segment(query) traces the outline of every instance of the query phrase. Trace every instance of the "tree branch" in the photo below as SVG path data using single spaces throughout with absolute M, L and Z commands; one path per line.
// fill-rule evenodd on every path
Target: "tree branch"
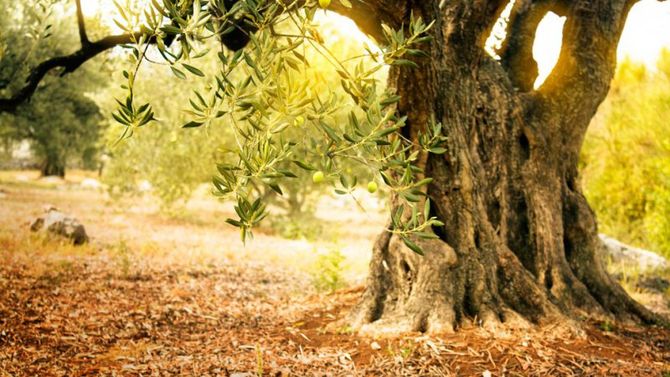
M 425 14 L 435 17 L 444 14 L 444 28 L 448 31 L 445 35 L 446 39 L 445 43 L 452 43 L 457 44 L 461 47 L 468 47 L 468 50 L 462 49 L 470 60 L 474 59 L 478 60 L 485 53 L 484 48 L 494 26 L 506 6 L 510 0 L 484 0 L 462 1 L 449 1 L 444 0 L 435 2 L 427 1 L 408 1 L 408 3 L 415 3 L 416 7 L 423 9 Z
M 0 98 L 0 113 L 7 112 L 13 112 L 24 102 L 31 98 L 39 84 L 50 71 L 57 68 L 63 68 L 60 77 L 74 71 L 87 61 L 93 58 L 99 54 L 116 46 L 129 43 L 140 38 L 143 33 L 128 34 L 109 36 L 95 42 L 90 42 L 86 33 L 85 22 L 81 5 L 81 0 L 76 0 L 77 10 L 77 22 L 81 44 L 81 48 L 72 54 L 52 58 L 44 61 L 32 69 L 26 80 L 26 84 L 9 98 Z M 378 40 L 383 39 L 382 22 L 386 23 L 393 27 L 398 27 L 402 24 L 404 12 L 402 6 L 406 2 L 395 0 L 352 0 L 353 8 L 344 7 L 339 1 L 333 1 L 329 9 L 353 20 L 363 32 Z M 237 46 L 239 41 L 226 41 L 230 44 Z
M 32 69 L 26 81 L 25 86 L 9 98 L 0 98 L 0 113 L 5 112 L 12 112 L 16 110 L 18 106 L 29 99 L 33 94 L 44 77 L 52 70 L 56 68 L 64 68 L 60 75 L 63 76 L 74 71 L 87 61 L 101 53 L 118 45 L 130 43 L 140 37 L 141 33 L 137 33 L 134 35 L 128 34 L 109 36 L 95 42 L 89 42 L 74 53 L 68 55 L 51 58 L 41 63 Z
M 628 0 L 582 0 L 578 1 L 558 0 L 556 4 L 558 10 L 567 16 L 563 34 L 563 42 L 558 62 L 544 84 L 538 89 L 537 96 L 541 108 L 562 113 L 565 119 L 559 123 L 563 129 L 557 130 L 564 140 L 581 139 L 590 120 L 605 97 L 614 74 L 616 65 L 616 51 L 629 11 L 636 1 Z
M 76 6 L 77 22 L 80 40 L 82 46 L 87 46 L 90 42 L 87 35 L 84 16 L 83 15 L 83 11 L 81 5 L 81 0 L 75 0 Z

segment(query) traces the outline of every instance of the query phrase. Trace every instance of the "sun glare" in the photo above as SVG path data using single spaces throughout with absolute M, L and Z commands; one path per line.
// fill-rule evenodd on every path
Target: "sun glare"
M 345 40 L 352 40 L 352 39 L 358 43 L 366 43 L 371 44 L 373 43 L 357 26 L 352 20 L 333 12 L 327 12 L 317 12 L 315 19 L 316 22 L 324 27 L 324 29 L 328 30 L 330 37 Z
M 116 10 L 114 6 L 112 1 L 83 0 L 82 3 L 82 10 L 85 17 L 93 17 L 100 16 L 109 19 L 113 18 L 116 13 Z
M 120 34 L 122 31 L 114 21 L 115 18 L 118 17 L 118 11 L 111 0 L 82 0 L 82 11 L 86 19 L 87 18 L 92 18 L 99 17 L 102 23 L 114 34 Z
M 358 48 L 366 45 L 371 51 L 380 51 L 375 42 L 362 32 L 352 20 L 333 12 L 327 11 L 319 11 L 315 16 L 315 23 L 319 25 L 324 36 L 330 44 L 338 44 L 346 41 L 353 42 L 352 48 Z M 82 10 L 86 18 L 90 18 L 99 17 L 106 27 L 110 29 L 112 33 L 118 34 L 124 32 L 113 20 L 118 17 L 118 11 L 115 6 L 113 0 L 82 0 Z
M 626 56 L 634 60 L 645 63 L 648 67 L 654 69 L 658 57 L 660 52 L 663 48 L 670 48 L 670 31 L 667 29 L 670 24 L 670 3 L 644 0 L 632 8 L 619 44 L 618 52 L 619 60 Z
M 538 76 L 533 87 L 538 88 L 546 80 L 558 60 L 562 43 L 562 31 L 567 17 L 562 17 L 550 11 L 542 20 L 538 26 L 536 33 L 537 38 L 533 46 L 533 57 L 536 61 L 538 65 Z

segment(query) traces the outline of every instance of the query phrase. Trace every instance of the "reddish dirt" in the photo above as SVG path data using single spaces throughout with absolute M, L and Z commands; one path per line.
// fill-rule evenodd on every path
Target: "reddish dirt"
M 460 329 L 457 333 L 428 337 L 418 333 L 396 338 L 376 340 L 381 349 L 375 350 L 371 345 L 375 340 L 323 331 L 332 322 L 344 317 L 362 291 L 358 289 L 339 292 L 331 297 L 337 307 L 330 310 L 318 310 L 309 314 L 299 328 L 302 336 L 293 335 L 291 339 L 306 349 L 317 350 L 324 347 L 344 347 L 352 350 L 349 354 L 354 364 L 364 368 L 366 375 L 447 375 L 482 376 L 487 370 L 494 376 L 549 376 L 581 376 L 585 375 L 602 376 L 666 376 L 670 371 L 670 330 L 656 327 L 639 328 L 610 326 L 607 332 L 603 330 L 604 325 L 591 322 L 584 325 L 586 337 L 564 339 L 553 337 L 539 329 L 533 332 L 521 333 L 501 338 L 477 328 Z
M 126 376 L 167 375 L 228 376 L 237 373 L 270 376 L 484 376 L 488 370 L 493 376 L 665 376 L 670 374 L 670 331 L 658 328 L 616 328 L 606 333 L 594 324 L 587 325 L 587 338 L 552 339 L 539 331 L 499 339 L 477 328 L 463 329 L 455 334 L 434 337 L 412 334 L 391 339 L 369 339 L 341 332 L 327 332 L 326 326 L 344 315 L 360 294 L 360 289 L 349 290 L 326 296 L 311 294 L 304 276 L 253 264 L 210 265 L 199 268 L 175 265 L 158 267 L 134 266 L 131 274 L 121 274 L 103 254 L 96 256 L 56 259 L 45 256 L 29 260 L 5 257 L 0 270 L 0 376 Z
M 547 376 L 670 376 L 670 330 L 613 326 L 611 331 L 602 331 L 606 326 L 594 323 L 586 325 L 587 338 L 557 337 L 549 328 L 502 338 L 478 328 L 464 328 L 455 334 L 432 337 L 412 333 L 392 339 L 372 339 L 352 335 L 344 328 L 327 331 L 326 327 L 344 316 L 361 294 L 361 288 L 341 291 L 331 295 L 317 295 L 306 271 L 294 267 L 307 253 L 296 254 L 298 247 L 314 247 L 260 235 L 251 247 L 242 250 L 237 233 L 219 225 L 224 215 L 208 202 L 196 211 L 203 225 L 163 219 L 144 208 L 120 211 L 106 205 L 103 194 L 69 189 L 45 189 L 22 185 L 9 185 L 0 201 L 0 376 L 244 376 L 331 376 L 487 376 Z M 79 216 L 93 236 L 94 243 L 78 248 L 29 234 L 26 228 L 47 202 Z M 352 228 L 378 231 L 376 227 L 357 224 Z M 356 258 L 365 259 L 357 248 Z

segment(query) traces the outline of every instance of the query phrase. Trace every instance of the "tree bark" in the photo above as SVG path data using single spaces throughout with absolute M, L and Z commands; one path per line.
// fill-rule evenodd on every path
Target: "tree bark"
M 45 177 L 50 176 L 54 176 L 62 178 L 66 177 L 65 176 L 65 169 L 66 167 L 65 158 L 57 153 L 48 153 L 40 167 L 41 176 Z
M 409 117 L 404 134 L 414 139 L 432 117 L 442 122 L 448 141 L 447 154 L 425 156 L 425 174 L 434 179 L 427 189 L 435 213 L 446 225 L 434 230 L 440 239 L 431 242 L 416 240 L 426 250 L 423 258 L 410 251 L 398 237 L 383 232 L 376 240 L 365 293 L 350 318 L 353 327 L 364 332 L 449 332 L 469 322 L 496 328 L 502 323 L 517 326 L 557 322 L 572 323 L 571 318 L 595 316 L 646 323 L 657 323 L 660 319 L 630 298 L 605 271 L 598 257 L 602 245 L 597 235 L 596 219 L 579 187 L 577 162 L 586 128 L 606 94 L 614 72 L 616 47 L 631 2 L 612 0 L 580 1 L 563 4 L 559 1 L 517 1 L 518 17 L 510 19 L 509 33 L 524 30 L 521 36 L 510 36 L 500 63 L 484 53 L 483 42 L 505 3 L 456 1 L 444 2 L 442 10 L 437 1 L 413 2 L 407 11 L 435 21 L 429 59 L 417 60 L 419 68 L 392 68 L 388 85 L 403 97 L 398 109 Z M 536 91 L 531 87 L 537 73 L 530 54 L 535 26 L 549 9 L 568 17 L 560 61 L 545 85 Z M 530 22 L 533 33 L 526 26 L 514 22 Z

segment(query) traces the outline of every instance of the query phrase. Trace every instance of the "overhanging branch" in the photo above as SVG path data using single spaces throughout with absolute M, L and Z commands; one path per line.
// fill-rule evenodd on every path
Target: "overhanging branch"
M 24 86 L 8 98 L 0 98 L 0 112 L 13 112 L 23 103 L 30 99 L 36 90 L 39 84 L 50 71 L 57 68 L 64 68 L 59 76 L 63 76 L 74 71 L 87 61 L 101 53 L 118 45 L 127 44 L 139 39 L 142 33 L 128 34 L 109 36 L 95 42 L 90 42 L 86 32 L 85 22 L 81 5 L 81 0 L 76 0 L 77 12 L 77 22 L 81 44 L 81 48 L 72 54 L 51 58 L 40 63 L 31 70 Z M 403 10 L 405 2 L 396 0 L 352 0 L 353 8 L 347 8 L 338 1 L 333 1 L 329 9 L 353 20 L 362 31 L 378 40 L 383 39 L 382 22 L 396 28 L 402 24 L 404 14 Z
M 31 97 L 44 77 L 52 70 L 58 68 L 64 68 L 60 75 L 63 76 L 74 71 L 87 61 L 101 53 L 114 47 L 122 44 L 126 44 L 138 39 L 142 34 L 137 32 L 135 35 L 129 34 L 125 34 L 106 37 L 96 42 L 89 42 L 85 44 L 77 51 L 69 55 L 55 57 L 42 62 L 31 70 L 25 85 L 12 96 L 8 98 L 0 98 L 0 113 L 5 112 L 13 112 L 20 105 Z

